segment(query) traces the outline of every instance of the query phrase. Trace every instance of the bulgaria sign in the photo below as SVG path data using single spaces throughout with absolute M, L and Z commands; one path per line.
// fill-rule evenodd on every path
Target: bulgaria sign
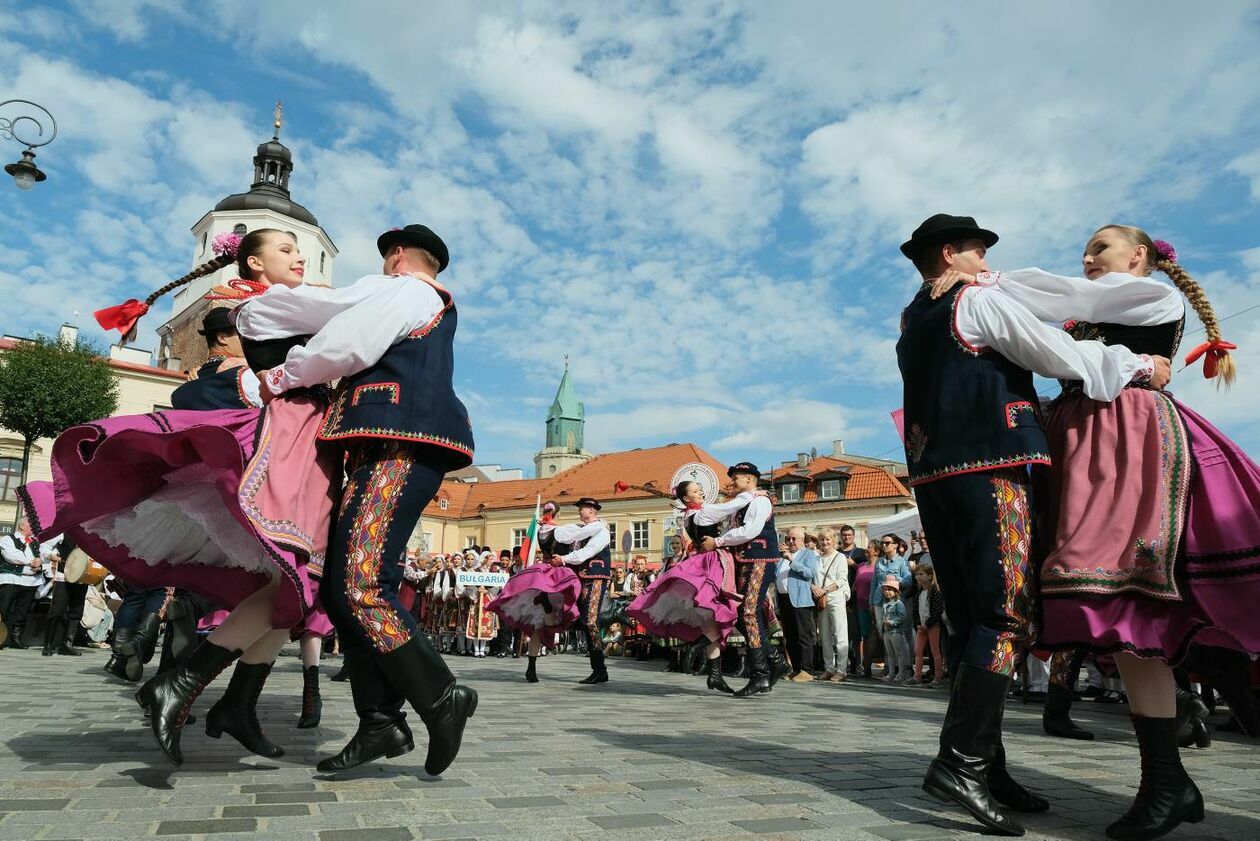
M 500 587 L 505 586 L 509 578 L 507 573 L 499 573 L 480 571 L 458 571 L 457 576 L 457 583 L 463 587 Z

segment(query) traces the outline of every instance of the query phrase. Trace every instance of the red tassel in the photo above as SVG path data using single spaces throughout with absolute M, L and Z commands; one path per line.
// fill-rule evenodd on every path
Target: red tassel
M 622 481 L 617 481 L 614 486 L 614 493 L 624 492 L 630 488 L 629 484 Z
M 1202 356 L 1204 360 L 1203 369 L 1205 378 L 1210 379 L 1216 377 L 1218 370 L 1218 362 L 1228 351 L 1236 349 L 1237 345 L 1219 338 L 1218 340 L 1205 342 L 1193 349 L 1185 358 L 1185 365 L 1191 365 Z
M 93 313 L 99 325 L 106 330 L 117 329 L 125 338 L 134 333 L 137 321 L 149 311 L 149 305 L 136 299 L 130 299 L 122 304 L 97 311 Z

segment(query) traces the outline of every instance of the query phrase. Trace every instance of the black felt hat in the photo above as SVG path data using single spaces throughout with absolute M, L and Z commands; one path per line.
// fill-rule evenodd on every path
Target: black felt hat
M 196 332 L 204 336 L 235 329 L 230 319 L 231 307 L 217 307 L 209 311 L 203 319 L 202 328 Z
M 589 497 L 583 497 L 574 504 L 579 508 L 588 506 L 593 508 L 598 511 L 602 509 L 601 504 L 593 498 Z
M 378 250 L 383 258 L 391 248 L 400 245 L 425 249 L 439 261 L 439 272 L 447 267 L 449 260 L 449 253 L 446 245 L 441 238 L 428 227 L 417 224 L 411 224 L 401 228 L 395 228 L 385 232 L 378 237 Z
M 979 227 L 974 218 L 967 216 L 954 216 L 946 214 L 937 214 L 928 218 L 912 233 L 911 238 L 900 246 L 903 255 L 912 260 L 926 248 L 953 240 L 968 239 L 980 239 L 987 248 L 992 246 L 1000 239 L 996 233 Z
M 738 474 L 749 474 L 759 478 L 761 474 L 757 467 L 750 462 L 744 461 L 730 466 L 727 471 L 728 477 L 732 478 Z

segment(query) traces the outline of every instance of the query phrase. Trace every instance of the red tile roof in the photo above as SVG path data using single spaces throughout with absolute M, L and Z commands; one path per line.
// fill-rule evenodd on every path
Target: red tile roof
M 780 484 L 780 480 L 797 475 L 806 485 L 801 503 L 819 502 L 816 477 L 829 471 L 838 469 L 846 471 L 850 477 L 845 487 L 844 501 L 911 496 L 905 485 L 885 470 L 835 456 L 818 456 L 810 461 L 806 468 L 799 468 L 794 461 L 772 471 L 771 481 L 776 485 Z
M 108 360 L 111 367 L 123 370 L 150 374 L 183 381 L 187 379 L 183 372 L 110 358 Z M 19 340 L 5 337 L 0 339 L 0 350 L 12 349 L 18 345 Z

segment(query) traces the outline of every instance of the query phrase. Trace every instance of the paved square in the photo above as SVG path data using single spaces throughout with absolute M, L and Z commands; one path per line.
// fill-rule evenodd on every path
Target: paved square
M 482 696 L 456 766 L 441 780 L 425 777 L 423 726 L 411 715 L 418 742 L 416 752 L 335 778 L 316 774 L 313 762 L 341 747 L 355 723 L 348 685 L 324 681 L 324 722 L 318 730 L 296 730 L 302 674 L 293 656 L 281 657 L 259 707 L 266 732 L 287 754 L 273 761 L 247 754 L 229 737 L 213 741 L 195 724 L 184 735 L 185 767 L 171 769 L 153 746 L 128 687 L 101 673 L 105 654 L 44 658 L 36 651 L 0 651 L 0 686 L 6 714 L 0 719 L 0 839 L 274 839 L 278 841 L 401 841 L 408 839 L 825 839 L 880 841 L 980 837 L 962 813 L 929 799 L 918 788 L 945 705 L 942 691 L 892 688 L 868 680 L 839 685 L 781 683 L 769 697 L 739 701 L 703 690 L 703 678 L 662 673 L 663 662 L 611 661 L 612 683 L 592 688 L 575 684 L 587 671 L 585 658 L 564 654 L 539 660 L 541 684 L 523 682 L 524 660 L 452 658 L 456 673 Z M 1048 815 L 1022 816 L 1030 839 L 1103 839 L 1103 827 L 1127 808 L 1138 780 L 1138 756 L 1125 710 L 1081 702 L 1075 717 L 1099 736 L 1092 744 L 1051 739 L 1040 734 L 1040 708 L 1011 703 L 1006 742 L 1017 779 L 1056 801 Z M 1218 734 L 1211 749 L 1182 752 L 1207 801 L 1207 822 L 1172 833 L 1171 839 L 1260 839 L 1260 756 L 1253 741 Z M 226 673 L 194 710 L 200 716 L 226 685 Z M 324 665 L 325 679 L 340 665 L 335 658 Z

